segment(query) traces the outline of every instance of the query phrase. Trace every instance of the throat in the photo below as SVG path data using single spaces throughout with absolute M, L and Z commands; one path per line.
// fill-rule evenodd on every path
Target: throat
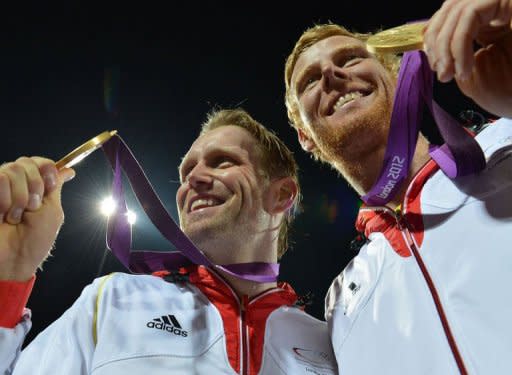
M 385 151 L 385 147 L 383 146 L 364 155 L 359 155 L 359 158 L 344 159 L 337 162 L 336 168 L 360 196 L 367 194 L 372 188 L 380 176 L 384 158 Z M 418 140 L 414 156 L 411 162 L 408 174 L 395 195 L 386 205 L 394 210 L 402 202 L 408 187 L 413 178 L 422 167 L 430 160 L 430 156 L 428 152 L 429 143 L 424 136 L 420 133 Z

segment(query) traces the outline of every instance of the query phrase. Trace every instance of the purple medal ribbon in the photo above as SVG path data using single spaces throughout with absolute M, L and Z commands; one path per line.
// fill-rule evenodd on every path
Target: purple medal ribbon
M 426 55 L 423 51 L 413 51 L 404 53 L 401 63 L 395 95 L 387 146 L 385 152 L 382 170 L 375 184 L 362 199 L 366 204 L 373 206 L 383 206 L 395 196 L 407 176 L 414 155 L 425 103 L 432 114 L 445 144 L 441 146 L 431 145 L 429 151 L 430 155 L 449 178 L 453 178 L 476 173 L 484 169 L 486 164 L 484 154 L 476 141 L 463 127 L 433 100 L 433 72 L 430 68 Z
M 130 272 L 146 274 L 162 270 L 171 270 L 193 264 L 203 265 L 222 271 L 239 278 L 263 283 L 276 281 L 279 273 L 279 263 L 256 262 L 225 265 L 214 265 L 203 252 L 199 250 L 183 232 L 167 211 L 154 190 L 140 165 L 129 148 L 117 134 L 106 142 L 102 147 L 114 171 L 114 177 L 112 187 L 114 199 L 116 203 L 116 212 L 109 218 L 107 230 L 107 246 Z M 139 202 L 150 219 L 163 236 L 175 246 L 178 251 L 131 251 L 131 226 L 127 218 L 127 207 L 123 187 L 121 170 L 124 171 Z

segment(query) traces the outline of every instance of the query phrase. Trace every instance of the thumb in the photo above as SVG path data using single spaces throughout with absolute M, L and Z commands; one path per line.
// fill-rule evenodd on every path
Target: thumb
M 60 204 L 61 192 L 62 188 L 65 183 L 68 182 L 74 178 L 76 174 L 73 168 L 63 168 L 59 170 L 58 169 L 57 184 L 48 196 L 48 199 L 54 203 L 59 202 Z
M 75 170 L 71 168 L 61 168 L 63 169 L 59 170 L 58 177 L 60 184 L 61 185 L 62 185 L 67 182 L 68 182 L 74 178 L 76 174 Z

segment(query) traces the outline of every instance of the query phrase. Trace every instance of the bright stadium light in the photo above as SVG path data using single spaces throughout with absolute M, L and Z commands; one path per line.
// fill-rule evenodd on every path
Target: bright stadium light
M 114 197 L 109 196 L 111 197 L 106 197 L 100 204 L 100 211 L 104 216 L 109 217 L 114 213 L 117 207 L 116 202 L 113 198 Z M 126 213 L 127 220 L 130 225 L 131 225 L 135 224 L 136 220 L 136 214 L 132 210 L 128 210 Z
M 136 215 L 134 211 L 128 210 L 127 214 L 126 212 L 128 223 L 131 225 L 135 224 L 136 220 Z
M 109 216 L 115 211 L 116 207 L 116 202 L 111 196 L 104 199 L 103 200 L 100 205 L 100 212 L 104 215 L 108 217 Z

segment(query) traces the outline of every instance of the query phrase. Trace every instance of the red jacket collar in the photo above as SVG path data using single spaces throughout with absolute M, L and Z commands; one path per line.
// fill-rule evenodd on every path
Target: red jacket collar
M 297 301 L 297 295 L 289 284 L 281 282 L 276 288 L 272 288 L 250 299 L 244 297 L 241 302 L 237 295 L 225 280 L 215 272 L 203 266 L 194 265 L 179 270 L 176 278 L 172 278 L 179 282 L 187 279 L 200 290 L 217 309 L 222 317 L 225 333 L 225 339 L 229 362 L 234 371 L 238 373 L 242 371 L 242 364 L 246 362 L 241 360 L 242 342 L 247 342 L 248 346 L 244 349 L 250 353 L 244 358 L 250 360 L 247 364 L 250 375 L 259 373 L 261 366 L 266 323 L 270 314 L 280 307 L 294 305 Z M 153 274 L 167 279 L 172 273 L 168 271 L 160 271 Z
M 173 273 L 169 271 L 158 271 L 153 273 L 154 276 L 167 277 L 174 274 L 177 280 L 181 279 L 183 280 L 187 279 L 205 293 L 210 300 L 228 299 L 232 299 L 239 303 L 242 303 L 231 286 L 219 274 L 204 266 L 196 265 L 180 268 L 177 272 Z M 277 287 L 269 289 L 251 298 L 246 301 L 249 305 L 265 303 L 271 305 L 275 305 L 275 308 L 285 305 L 292 305 L 297 301 L 298 297 L 291 285 L 285 282 L 278 282 Z

